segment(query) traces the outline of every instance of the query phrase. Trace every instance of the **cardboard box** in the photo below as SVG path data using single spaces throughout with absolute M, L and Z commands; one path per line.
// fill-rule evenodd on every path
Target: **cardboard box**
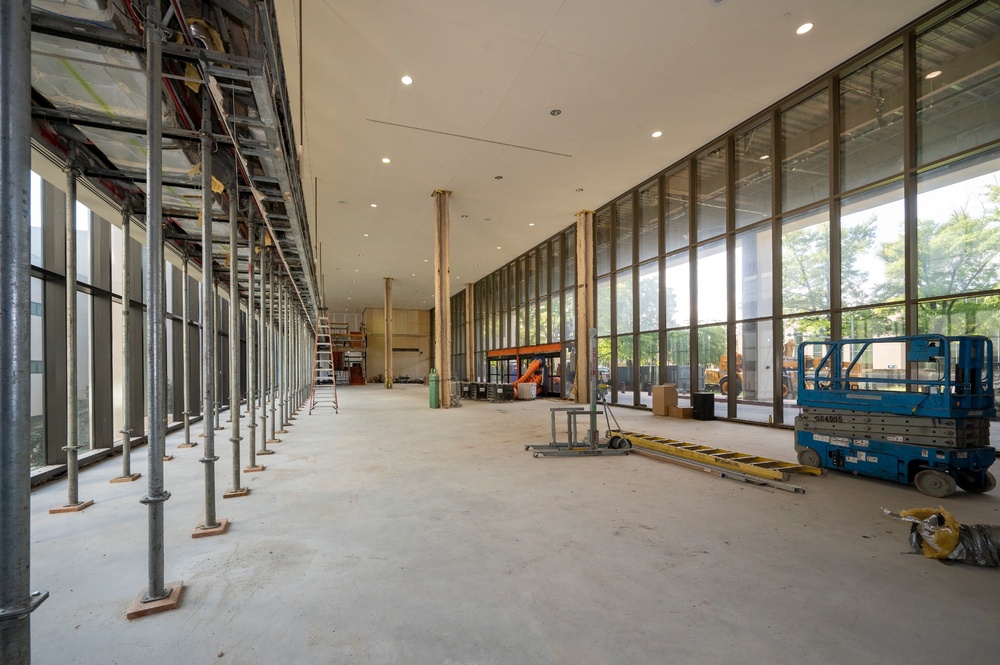
M 687 407 L 671 406 L 668 410 L 669 417 L 683 419 L 693 419 L 693 407 Z
M 652 391 L 653 403 L 652 410 L 654 415 L 668 416 L 668 409 L 672 406 L 677 407 L 678 399 L 676 384 L 662 384 L 664 385 L 653 386 Z

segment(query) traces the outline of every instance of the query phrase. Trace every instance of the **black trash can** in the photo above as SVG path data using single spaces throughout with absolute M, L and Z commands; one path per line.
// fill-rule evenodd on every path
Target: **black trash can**
M 706 421 L 715 419 L 715 412 L 714 408 L 715 402 L 715 394 L 711 392 L 693 392 L 692 396 L 693 418 L 699 420 Z

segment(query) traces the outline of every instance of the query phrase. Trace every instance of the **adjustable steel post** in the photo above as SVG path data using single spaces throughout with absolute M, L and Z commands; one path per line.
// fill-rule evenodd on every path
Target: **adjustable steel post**
M 216 335 L 213 281 L 213 247 L 212 216 L 213 210 L 211 114 L 208 86 L 202 86 L 202 168 L 202 318 L 203 322 L 202 345 L 202 411 L 205 445 L 201 461 L 204 465 L 205 499 L 205 519 L 192 533 L 193 537 L 223 533 L 228 527 L 228 520 L 216 518 L 216 484 L 214 463 L 218 460 L 214 448 L 215 385 L 217 380 L 215 344 Z
M 83 501 L 79 500 L 78 483 L 79 417 L 78 409 L 77 316 L 77 222 L 76 209 L 78 169 L 76 163 L 76 145 L 70 142 L 65 171 L 67 180 L 65 246 L 65 268 L 66 348 L 66 445 L 61 449 L 66 452 L 67 488 L 68 497 L 65 505 L 51 509 L 49 513 L 78 512 L 93 504 L 93 500 Z
M 213 350 L 213 354 L 216 360 L 216 364 L 213 371 L 214 383 L 213 393 L 215 398 L 214 423 L 214 430 L 219 431 L 224 429 L 220 424 L 221 402 L 220 377 L 218 362 L 220 356 L 218 323 L 221 317 L 221 299 L 219 295 L 218 284 L 218 278 L 215 277 L 213 272 L 212 291 L 212 305 L 214 309 L 214 314 L 215 328 L 213 334 L 211 343 Z
M 191 413 L 190 392 L 190 329 L 188 320 L 190 304 L 189 267 L 189 261 L 186 255 L 183 259 L 182 312 L 181 322 L 182 326 L 183 389 L 183 405 L 184 443 L 180 444 L 177 448 L 190 448 L 198 444 L 191 441 L 190 419 Z
M 268 355 L 269 350 L 268 311 L 266 295 L 266 278 L 270 268 L 267 255 L 266 230 L 261 239 L 261 246 L 260 319 L 260 325 L 259 348 L 261 360 L 260 365 L 260 440 L 261 446 L 257 453 L 259 455 L 269 455 L 274 453 L 267 448 L 267 407 L 266 398 L 269 385 L 269 377 L 268 370 L 269 366 Z
M 164 268 L 162 217 L 162 35 L 160 21 L 159 0 L 151 0 L 147 5 L 146 23 L 144 32 L 146 48 L 147 149 L 146 238 L 148 260 L 146 285 L 148 354 L 147 359 L 147 383 L 149 398 L 149 412 L 147 494 L 140 501 L 148 508 L 148 585 L 125 615 L 128 619 L 174 608 L 179 601 L 183 582 L 164 583 L 164 504 L 171 496 L 164 488 L 163 461 L 166 430 L 166 370 Z
M 272 263 L 268 275 L 269 290 L 268 319 L 271 329 L 271 333 L 268 337 L 269 341 L 269 389 L 270 411 L 270 435 L 267 443 L 280 443 L 276 436 L 275 425 L 275 403 L 278 393 L 278 374 L 277 369 L 274 365 L 277 360 L 276 347 L 277 342 L 276 309 L 275 285 L 275 269 Z
M 229 367 L 230 371 L 229 410 L 231 423 L 232 463 L 233 487 L 223 495 L 224 499 L 249 495 L 249 489 L 241 486 L 240 437 L 240 363 L 239 330 L 240 302 L 239 292 L 237 207 L 239 194 L 235 176 L 230 189 L 229 212 L 230 232 L 229 236 L 230 258 L 229 272 L 230 292 L 229 315 Z
M 283 279 L 279 279 L 278 290 L 278 314 L 277 357 L 278 361 L 277 368 L 277 375 L 276 396 L 278 403 L 278 419 L 277 424 L 279 428 L 275 433 L 280 435 L 288 432 L 284 429 L 285 419 L 285 404 L 287 373 L 287 359 L 285 355 L 285 337 L 287 333 L 285 310 L 287 303 Z
M 256 442 L 256 419 L 257 377 L 256 348 L 257 327 L 255 305 L 255 272 L 254 267 L 255 233 L 256 222 L 253 218 L 253 206 L 251 206 L 250 217 L 247 222 L 248 235 L 247 240 L 249 250 L 248 265 L 247 328 L 247 397 L 249 456 L 248 465 L 243 472 L 258 472 L 264 470 L 264 465 L 257 465 L 255 448 Z
M 110 479 L 112 483 L 136 481 L 142 474 L 131 472 L 130 458 L 132 433 L 131 420 L 131 390 L 130 351 L 131 329 L 130 320 L 131 298 L 131 280 L 130 235 L 131 207 L 127 203 L 122 212 L 123 253 L 122 258 L 122 371 L 122 394 L 123 426 L 120 432 L 122 436 L 122 472 L 120 476 Z
M 30 615 L 48 596 L 48 592 L 30 593 L 30 329 L 30 254 L 29 181 L 31 128 L 30 115 L 30 2 L 26 0 L 8 0 L 0 3 L 0 105 L 0 299 L 3 309 L 0 325 L 0 420 L 4 423 L 0 433 L 0 661 L 6 665 L 31 665 L 31 636 Z

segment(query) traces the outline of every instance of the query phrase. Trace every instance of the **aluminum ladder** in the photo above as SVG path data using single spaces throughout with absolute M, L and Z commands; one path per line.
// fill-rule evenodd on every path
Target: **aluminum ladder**
M 308 413 L 310 416 L 317 406 L 328 405 L 332 406 L 335 412 L 339 414 L 339 407 L 333 358 L 332 339 L 329 320 L 324 311 L 318 316 L 315 341 L 314 363 Z

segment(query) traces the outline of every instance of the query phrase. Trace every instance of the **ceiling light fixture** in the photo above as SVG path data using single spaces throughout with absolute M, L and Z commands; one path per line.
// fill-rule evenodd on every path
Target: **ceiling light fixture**
M 376 203 L 372 203 L 369 205 L 373 208 L 377 208 L 377 204 Z
M 529 223 L 528 226 L 531 227 L 535 226 L 535 223 Z
M 654 138 L 658 138 L 662 136 L 662 131 L 656 131 L 652 133 L 652 137 Z
M 369 237 L 369 235 L 370 234 L 366 233 L 362 235 L 364 235 L 364 237 Z
M 390 158 L 386 157 L 383 157 L 381 161 L 386 164 L 388 164 L 391 162 Z
M 796 31 L 797 35 L 803 35 L 809 32 L 814 26 L 814 24 L 810 22 L 807 22 L 798 27 Z
M 502 180 L 503 178 L 503 176 L 501 175 L 497 175 L 496 177 L 495 175 L 495 180 Z
M 501 246 L 497 246 L 496 248 L 497 250 L 501 250 L 502 248 Z
M 553 109 L 549 112 L 551 116 L 557 116 L 561 114 L 561 110 L 559 109 Z
M 585 190 L 582 188 L 576 188 L 575 192 L 582 192 Z
M 461 217 L 464 218 L 468 218 L 468 214 L 462 214 Z
M 405 75 L 401 78 L 401 82 L 405 85 L 410 85 L 413 81 L 413 80 L 409 75 Z
M 934 70 L 925 75 L 925 79 L 929 80 L 937 77 L 941 75 L 943 71 L 939 70 Z

